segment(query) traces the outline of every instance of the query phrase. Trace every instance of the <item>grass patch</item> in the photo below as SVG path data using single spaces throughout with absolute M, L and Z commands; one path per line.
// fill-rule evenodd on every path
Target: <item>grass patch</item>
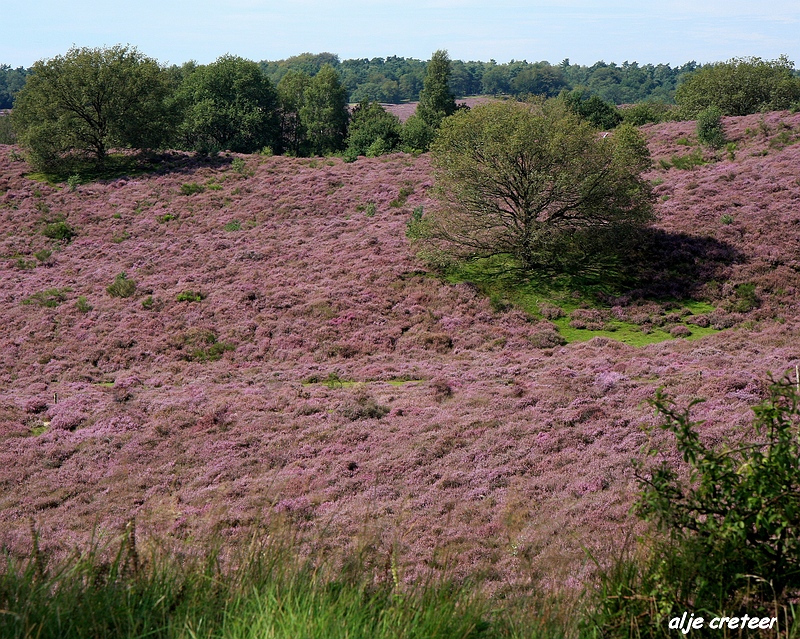
M 488 298 L 493 310 L 498 313 L 518 308 L 535 318 L 545 319 L 553 323 L 567 343 L 588 341 L 595 337 L 605 337 L 637 347 L 676 338 L 670 331 L 676 326 L 685 326 L 677 332 L 681 338 L 694 340 L 719 331 L 715 329 L 687 324 L 686 320 L 692 316 L 708 313 L 715 309 L 711 304 L 695 300 L 649 300 L 664 309 L 664 315 L 670 315 L 667 309 L 672 307 L 686 309 L 683 316 L 667 322 L 668 326 L 653 325 L 649 322 L 640 323 L 608 317 L 583 327 L 571 316 L 576 312 L 600 311 L 605 316 L 612 306 L 606 301 L 615 295 L 608 287 L 568 277 L 534 281 L 523 281 L 513 276 L 495 274 L 504 265 L 495 260 L 492 264 L 489 260 L 462 265 L 445 273 L 445 279 L 452 283 L 469 282 Z
M 0 636 L 72 639 L 91 637 L 156 637 L 162 639 L 197 637 L 264 638 L 282 639 L 311 638 L 394 639 L 415 637 L 429 639 L 493 639 L 523 637 L 557 637 L 554 627 L 547 633 L 536 601 L 514 607 L 482 596 L 476 583 L 458 583 L 442 577 L 424 577 L 412 585 L 402 583 L 395 553 L 387 561 L 368 556 L 369 550 L 324 555 L 319 551 L 304 555 L 282 536 L 272 535 L 223 556 L 221 541 L 203 549 L 169 551 L 159 542 L 140 543 L 132 526 L 114 546 L 95 544 L 57 563 L 49 561 L 34 529 L 31 555 L 22 558 L 6 555 L 0 573 L 0 600 L 5 605 L 0 620 Z
M 67 300 L 67 293 L 71 292 L 71 288 L 66 287 L 64 288 L 52 288 L 35 293 L 22 301 L 22 305 L 35 305 L 47 308 L 55 308 Z
M 159 160 L 141 155 L 119 154 L 107 154 L 103 165 L 98 165 L 94 160 L 74 158 L 63 167 L 49 172 L 33 172 L 27 175 L 28 178 L 55 186 L 66 184 L 68 190 L 73 190 L 80 184 L 103 180 L 111 180 L 126 176 L 140 175 L 158 170 L 160 166 Z
M 183 195 L 188 196 L 204 192 L 206 187 L 202 185 L 195 182 L 191 182 L 189 183 L 185 183 L 180 186 L 180 194 Z
M 199 292 L 188 290 L 180 293 L 176 295 L 176 301 L 181 302 L 198 302 L 202 301 L 205 297 L 205 295 Z
M 66 222 L 62 220 L 58 220 L 53 222 L 45 224 L 42 233 L 45 237 L 58 241 L 62 241 L 65 243 L 69 243 L 76 234 L 74 229 Z

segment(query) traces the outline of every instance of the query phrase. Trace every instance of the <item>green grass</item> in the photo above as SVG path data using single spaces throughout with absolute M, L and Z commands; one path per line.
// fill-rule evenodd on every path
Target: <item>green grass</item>
M 270 535 L 243 548 L 231 548 L 224 555 L 215 547 L 167 550 L 156 542 L 145 548 L 138 545 L 132 529 L 114 546 L 93 543 L 87 550 L 73 552 L 67 559 L 54 563 L 40 549 L 38 534 L 32 529 L 32 552 L 22 559 L 7 553 L 0 567 L 0 636 L 48 639 L 106 638 L 255 639 L 345 639 L 486 639 L 564 636 L 554 631 L 547 615 L 537 616 L 533 599 L 524 607 L 506 608 L 482 595 L 477 583 L 457 583 L 441 577 L 422 578 L 413 584 L 403 584 L 395 554 L 387 562 L 358 551 L 339 556 L 301 555 L 291 544 L 279 541 L 289 536 Z
M 80 184 L 103 180 L 110 180 L 125 176 L 135 176 L 144 174 L 160 169 L 158 159 L 150 160 L 141 155 L 120 154 L 108 154 L 102 167 L 92 160 L 76 160 L 67 164 L 62 168 L 47 172 L 33 172 L 27 175 L 28 178 L 55 186 L 66 183 L 68 190 L 73 190 Z
M 638 347 L 673 339 L 669 332 L 654 326 L 650 332 L 644 333 L 640 325 L 622 321 L 606 321 L 603 330 L 578 329 L 570 326 L 570 313 L 581 308 L 603 309 L 603 305 L 598 300 L 598 294 L 611 292 L 608 287 L 564 277 L 559 280 L 543 281 L 523 281 L 507 275 L 492 275 L 488 269 L 503 266 L 498 263 L 490 264 L 477 262 L 453 269 L 444 276 L 450 283 L 471 282 L 488 298 L 494 310 L 500 312 L 515 308 L 519 308 L 535 318 L 541 318 L 540 305 L 545 304 L 559 307 L 565 313 L 563 317 L 552 320 L 567 343 L 588 341 L 595 337 L 601 336 Z M 709 313 L 715 308 L 706 302 L 695 300 L 681 300 L 676 304 L 691 311 L 692 315 Z M 694 340 L 719 332 L 715 329 L 683 324 L 692 332 L 686 339 Z M 675 305 L 675 300 L 651 300 L 663 305 Z

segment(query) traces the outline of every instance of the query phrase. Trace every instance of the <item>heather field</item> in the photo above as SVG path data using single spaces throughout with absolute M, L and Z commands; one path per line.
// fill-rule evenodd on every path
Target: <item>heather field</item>
M 512 592 L 533 583 L 579 588 L 592 569 L 586 550 L 602 561 L 611 556 L 638 525 L 629 512 L 637 487 L 629 464 L 649 436 L 643 428 L 656 421 L 647 401 L 659 386 L 682 404 L 697 396 L 708 400 L 694 409 L 708 442 L 740 437 L 751 420 L 750 406 L 763 397 L 769 371 L 778 376 L 800 363 L 800 114 L 781 112 L 723 120 L 731 145 L 713 154 L 696 146 L 692 121 L 645 126 L 655 166 L 648 176 L 659 199 L 652 265 L 639 290 L 608 292 L 597 302 L 580 292 L 526 293 L 520 304 L 498 303 L 474 283 L 437 277 L 416 255 L 404 233 L 413 209 L 434 207 L 428 158 L 398 154 L 344 164 L 343 160 L 227 155 L 206 162 L 186 154 L 165 154 L 156 173 L 70 186 L 32 179 L 14 147 L 0 148 L 0 545 L 22 554 L 31 551 L 30 518 L 34 520 L 42 548 L 64 553 L 96 534 L 119 535 L 134 517 L 141 539 L 151 536 L 189 547 L 207 538 L 245 540 L 255 527 L 288 527 L 317 550 L 373 548 L 376 572 L 391 564 L 399 579 L 408 581 L 445 565 L 451 575 L 485 578 L 494 591 Z

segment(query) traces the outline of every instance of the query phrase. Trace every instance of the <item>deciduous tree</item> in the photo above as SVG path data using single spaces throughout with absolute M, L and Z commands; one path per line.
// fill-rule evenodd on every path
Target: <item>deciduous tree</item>
M 271 82 L 256 63 L 236 56 L 226 55 L 211 64 L 199 67 L 189 74 L 179 92 L 185 105 L 185 113 L 181 131 L 186 144 L 191 148 L 202 151 L 215 151 L 225 149 L 246 153 L 257 151 L 266 146 L 274 147 L 278 141 L 277 93 Z
M 64 55 L 35 63 L 32 74 L 17 96 L 12 117 L 21 144 L 28 149 L 31 162 L 39 168 L 50 169 L 76 156 L 92 156 L 99 165 L 103 163 L 109 150 L 114 147 L 150 148 L 159 146 L 172 127 L 166 102 L 170 89 L 166 73 L 157 63 L 129 46 L 118 45 L 110 48 L 72 48 Z
M 304 103 L 300 110 L 300 119 L 308 135 L 310 149 L 311 153 L 319 155 L 342 150 L 345 145 L 349 115 L 348 111 L 347 90 L 341 83 L 337 71 L 327 63 L 311 80 L 304 93 Z
M 603 270 L 628 237 L 652 219 L 651 190 L 639 174 L 651 164 L 646 145 L 634 128 L 625 125 L 604 139 L 586 122 L 568 110 L 560 100 L 530 103 L 499 102 L 483 105 L 444 120 L 431 150 L 439 206 L 424 225 L 429 243 L 459 258 L 502 257 L 515 267 L 542 273 L 583 273 Z
M 754 113 L 764 109 L 771 110 L 785 109 L 800 100 L 800 78 L 793 76 L 794 63 L 784 55 L 775 60 L 763 60 L 757 57 L 732 59 L 726 62 L 706 66 L 692 74 L 677 89 L 675 99 L 686 117 L 694 117 L 709 106 L 716 106 L 724 115 L 739 116 Z

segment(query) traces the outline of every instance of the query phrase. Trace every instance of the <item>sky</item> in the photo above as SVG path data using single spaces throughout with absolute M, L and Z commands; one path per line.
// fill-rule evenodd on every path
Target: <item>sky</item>
M 689 61 L 704 63 L 751 55 L 773 60 L 783 53 L 800 66 L 800 0 L 772 0 L 766 4 L 755 0 L 530 0 L 348 0 L 341 2 L 310 0 L 226 0 L 127 0 L 33 0 L 13 3 L 3 11 L 3 27 L 0 39 L 0 64 L 29 67 L 36 61 L 64 53 L 71 47 L 99 47 L 128 43 L 163 64 L 208 63 L 227 53 L 255 60 L 277 60 L 305 52 L 338 54 L 341 59 L 399 56 L 428 60 L 433 50 L 447 49 L 452 59 L 506 62 L 512 60 L 560 62 L 568 57 L 572 63 L 591 65 L 597 61 L 682 64 Z

